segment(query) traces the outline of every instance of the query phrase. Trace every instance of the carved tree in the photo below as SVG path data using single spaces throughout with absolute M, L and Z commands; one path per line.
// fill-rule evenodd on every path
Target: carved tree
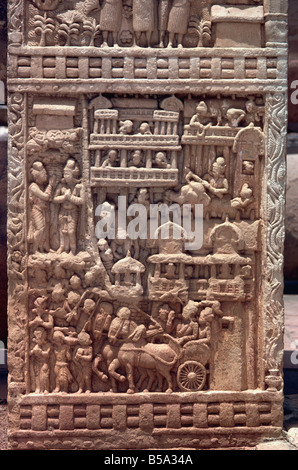
M 203 16 L 200 20 L 197 16 L 192 16 L 190 17 L 189 26 L 189 32 L 198 36 L 198 42 L 197 46 L 200 47 L 209 45 L 211 38 L 211 24 L 209 12 L 208 10 L 204 9 Z
M 62 37 L 65 41 L 64 46 L 70 46 L 72 38 L 76 40 L 78 39 L 81 31 L 81 26 L 83 22 L 83 15 L 76 11 L 68 11 L 65 13 L 57 16 L 58 20 L 62 21 L 59 27 L 58 36 Z
M 89 42 L 88 46 L 92 47 L 94 46 L 95 38 L 99 35 L 101 30 L 99 24 L 96 24 L 96 22 L 95 18 L 91 19 L 88 19 L 84 20 L 83 27 L 83 33 L 85 37 L 89 38 Z
M 39 46 L 46 46 L 46 37 L 55 31 L 55 23 L 53 19 L 51 18 L 47 18 L 47 14 L 45 13 L 44 12 L 44 16 L 39 15 L 35 15 L 34 18 L 34 30 L 36 35 L 41 37 L 40 38 Z

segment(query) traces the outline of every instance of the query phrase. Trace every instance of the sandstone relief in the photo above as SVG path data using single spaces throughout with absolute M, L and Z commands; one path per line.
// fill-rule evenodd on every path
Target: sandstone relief
M 272 30 L 268 24 L 277 2 L 263 1 L 126 0 L 46 1 L 25 2 L 26 20 L 20 27 L 16 18 L 23 18 L 15 2 L 10 7 L 10 74 L 9 89 L 10 137 L 8 238 L 9 242 L 9 291 L 11 447 L 32 448 L 82 448 L 90 438 L 92 448 L 128 448 L 141 448 L 145 431 L 148 435 L 148 448 L 158 446 L 157 440 L 164 433 L 162 446 L 179 447 L 178 440 L 192 439 L 192 447 L 235 447 L 280 434 L 282 418 L 281 334 L 282 328 L 282 258 L 284 198 L 284 142 L 286 115 L 285 37 L 280 33 L 278 47 L 272 47 Z M 244 31 L 235 48 L 227 33 L 231 24 Z M 287 16 L 281 1 L 276 22 L 282 31 Z M 63 431 L 64 439 L 57 443 L 55 432 Z M 215 427 L 219 438 L 211 437 Z

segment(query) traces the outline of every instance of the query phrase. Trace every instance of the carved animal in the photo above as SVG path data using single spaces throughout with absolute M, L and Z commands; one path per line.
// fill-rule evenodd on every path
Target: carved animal
M 120 347 L 117 358 L 120 364 L 125 368 L 129 385 L 128 393 L 134 393 L 135 391 L 134 377 L 133 376 L 134 368 L 141 368 L 146 370 L 149 376 L 149 381 L 147 387 L 149 392 L 157 373 L 166 379 L 168 387 L 166 391 L 167 393 L 171 393 L 173 389 L 172 377 L 170 373 L 177 362 L 178 356 L 176 352 L 167 344 L 157 344 L 149 343 L 140 348 L 141 347 L 136 347 L 135 343 L 126 343 Z M 117 380 L 117 372 L 109 367 L 109 374 Z
M 117 356 L 119 347 L 118 346 L 114 346 L 108 343 L 106 343 L 103 347 L 101 352 L 104 359 L 107 365 L 109 377 L 110 377 L 112 386 L 111 391 L 117 394 L 117 381 L 122 382 L 126 381 L 126 377 L 117 373 L 116 371 L 121 365 L 119 361 Z
M 232 207 L 230 198 L 228 199 L 223 199 L 215 198 L 211 200 L 210 204 L 208 204 L 208 206 L 204 208 L 204 216 L 208 219 L 211 217 L 222 218 L 220 219 L 225 220 L 227 216 L 231 219 L 235 219 L 237 217 L 238 209 L 234 207 Z
M 181 205 L 182 204 L 200 204 L 207 205 L 210 203 L 211 199 L 206 192 L 204 187 L 202 183 L 198 182 L 193 182 L 193 181 L 188 184 L 182 186 L 179 192 L 176 192 L 172 190 L 166 190 L 166 199 L 172 202 L 176 202 Z

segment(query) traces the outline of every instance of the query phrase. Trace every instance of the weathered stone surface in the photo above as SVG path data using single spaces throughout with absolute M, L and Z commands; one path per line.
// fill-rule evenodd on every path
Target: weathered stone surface
M 275 451 L 282 451 L 297 450 L 297 447 L 290 442 L 286 440 L 277 440 L 273 441 L 270 441 L 257 445 L 255 450 L 266 451 L 266 450 Z
M 2 190 L 0 194 L 0 216 L 1 220 L 0 237 L 0 262 L 1 266 L 0 275 L 0 293 L 2 300 L 0 310 L 0 339 L 6 346 L 7 332 L 7 265 L 6 261 L 7 257 L 6 224 L 5 223 L 7 211 L 7 195 L 6 191 L 7 187 L 7 129 L 3 128 L 0 131 L 0 178 Z
M 297 86 L 294 84 L 292 89 L 291 86 L 294 82 L 298 80 L 298 22 L 297 24 L 298 6 L 296 0 L 289 0 L 289 40 L 288 38 L 289 45 L 289 64 L 288 68 L 289 92 L 290 96 L 288 108 L 289 118 L 289 129 L 293 131 L 297 132 L 298 128 L 298 107 L 296 99 L 294 103 L 291 98 L 292 94 L 297 90 Z
M 283 256 L 287 88 L 287 2 L 282 0 L 212 2 L 208 1 L 141 1 L 65 2 L 36 0 L 32 2 L 10 2 L 9 45 L 9 216 L 8 220 L 9 310 L 9 391 L 10 448 L 54 449 L 217 448 L 253 447 L 265 438 L 280 438 L 282 427 Z M 236 36 L 229 36 L 232 23 Z
M 286 201 L 287 199 L 286 208 L 286 227 L 285 250 L 285 278 L 289 280 L 298 280 L 298 223 L 297 206 L 298 192 L 297 188 L 298 182 L 298 171 L 297 166 L 298 158 L 298 154 L 290 154 L 287 158 L 287 186 Z

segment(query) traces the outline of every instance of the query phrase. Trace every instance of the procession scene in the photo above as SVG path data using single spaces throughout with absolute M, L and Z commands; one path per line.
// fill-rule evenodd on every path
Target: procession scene
M 78 126 L 81 110 L 73 100 L 62 100 L 63 122 L 52 98 L 37 99 L 31 103 L 35 119 L 30 128 L 27 146 L 31 163 L 28 174 L 28 198 L 30 205 L 27 236 L 29 257 L 27 261 L 29 292 L 28 344 L 30 389 L 31 393 L 80 393 L 195 392 L 219 387 L 217 376 L 218 357 L 225 354 L 234 334 L 240 330 L 244 337 L 254 325 L 246 319 L 251 315 L 256 295 L 256 280 L 259 258 L 258 232 L 260 223 L 258 209 L 263 163 L 263 104 L 261 98 L 159 97 L 122 96 L 113 99 L 100 95 L 88 101 L 88 149 L 82 154 L 81 140 L 84 130 Z M 141 238 L 131 240 L 119 220 L 119 195 L 126 199 L 127 222 L 133 220 L 130 208 L 135 201 L 143 205 L 146 220 L 152 204 L 170 208 L 168 221 L 159 226 L 154 237 L 148 232 Z M 194 251 L 186 247 L 191 234 L 181 226 L 181 239 L 173 235 L 177 224 L 172 209 L 182 208 L 186 204 L 191 210 L 191 228 L 196 223 L 195 206 L 200 203 L 203 208 L 203 245 Z M 117 236 L 113 239 L 96 237 L 96 224 L 106 213 L 114 215 Z M 247 376 L 244 353 L 234 384 L 227 384 L 228 389 L 239 386 L 239 377 Z M 165 227 L 169 230 L 166 238 L 159 236 Z M 103 210 L 100 214 L 95 211 L 100 204 Z M 43 117 L 46 113 L 48 117 L 46 125 Z

